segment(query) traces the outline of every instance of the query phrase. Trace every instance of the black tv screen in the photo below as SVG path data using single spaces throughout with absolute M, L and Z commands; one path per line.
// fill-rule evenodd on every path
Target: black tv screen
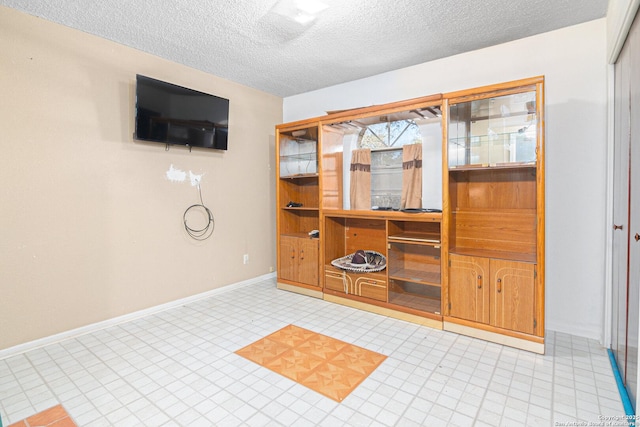
M 227 150 L 228 140 L 228 126 L 229 100 L 219 97 L 140 75 L 136 75 L 136 105 L 135 138 L 139 140 L 157 142 L 174 145 L 183 145 L 191 147 L 200 147 L 221 150 Z

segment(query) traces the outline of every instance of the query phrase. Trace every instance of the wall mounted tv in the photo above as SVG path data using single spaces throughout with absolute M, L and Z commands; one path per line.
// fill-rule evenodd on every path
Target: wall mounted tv
M 134 137 L 138 140 L 159 142 L 169 145 L 184 145 L 190 147 L 200 147 L 221 150 L 227 150 L 228 140 L 228 126 L 229 100 L 141 75 L 136 75 L 136 106 L 135 133 Z

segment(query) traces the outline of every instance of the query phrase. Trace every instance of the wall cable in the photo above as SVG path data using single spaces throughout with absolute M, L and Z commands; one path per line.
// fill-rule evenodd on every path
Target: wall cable
M 196 240 L 202 241 L 208 239 L 213 233 L 215 226 L 215 222 L 214 217 L 210 209 L 205 206 L 203 202 L 200 184 L 199 181 L 197 185 L 200 200 L 200 204 L 195 204 L 188 207 L 183 214 L 183 221 L 185 230 L 189 236 Z M 187 214 L 193 210 L 202 210 L 207 218 L 208 220 L 205 227 L 197 229 L 190 227 L 187 223 Z

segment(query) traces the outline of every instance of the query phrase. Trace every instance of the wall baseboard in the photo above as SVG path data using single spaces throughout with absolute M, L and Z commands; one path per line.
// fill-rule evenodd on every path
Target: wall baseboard
M 130 313 L 56 334 L 0 350 L 0 360 L 14 356 L 48 345 L 68 339 L 73 338 L 143 317 L 154 314 L 216 295 L 240 288 L 276 277 L 276 273 L 274 272 L 243 281 L 224 286 L 201 293 Z
M 598 325 L 587 325 L 575 323 L 568 324 L 568 323 L 549 321 L 545 321 L 545 330 L 575 336 L 594 340 L 600 342 L 606 349 L 607 346 L 601 342 L 602 339 L 601 332 Z

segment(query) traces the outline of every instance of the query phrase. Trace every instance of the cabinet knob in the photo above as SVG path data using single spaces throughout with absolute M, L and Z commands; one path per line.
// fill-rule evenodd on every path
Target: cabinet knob
M 640 240 L 640 236 L 637 232 L 634 237 L 634 238 L 636 241 L 636 242 Z
M 482 276 L 480 275 L 477 276 L 478 284 L 477 288 L 480 289 L 482 288 Z
M 301 250 L 300 257 L 301 260 L 304 260 L 304 250 Z
M 291 254 L 291 258 L 294 259 L 295 257 L 295 251 L 296 250 L 292 249 Z
M 497 280 L 497 292 L 500 293 L 501 293 L 501 280 L 499 277 Z
M 623 225 L 618 225 L 614 224 L 613 228 L 615 229 L 613 230 L 621 230 L 623 229 Z

